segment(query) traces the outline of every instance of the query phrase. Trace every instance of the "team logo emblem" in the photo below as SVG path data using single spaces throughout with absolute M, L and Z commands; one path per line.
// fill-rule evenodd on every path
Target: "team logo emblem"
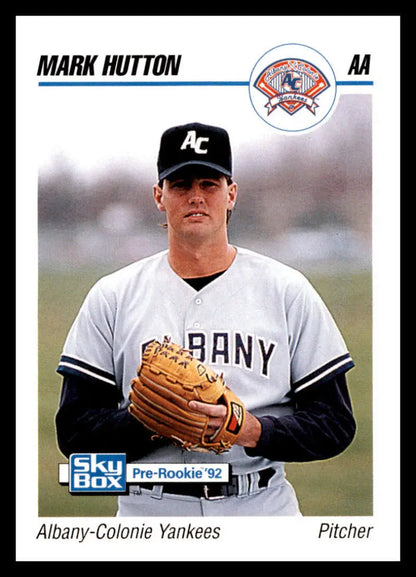
M 326 117 L 334 104 L 336 92 L 336 81 L 331 66 L 321 54 L 306 46 L 295 44 L 287 44 L 275 48 L 265 54 L 257 63 L 252 72 L 250 82 L 250 98 L 257 113 L 269 124 L 277 128 L 290 132 L 296 132 L 314 127 Z
M 278 106 L 290 114 L 294 114 L 305 106 L 311 113 L 315 114 L 315 110 L 318 105 L 316 101 L 316 97 L 329 87 L 329 83 L 325 76 L 314 66 L 308 62 L 300 60 L 292 60 L 288 59 L 275 62 L 262 71 L 255 83 L 255 87 L 261 91 L 268 99 L 266 106 L 268 110 L 268 115 L 272 113 Z

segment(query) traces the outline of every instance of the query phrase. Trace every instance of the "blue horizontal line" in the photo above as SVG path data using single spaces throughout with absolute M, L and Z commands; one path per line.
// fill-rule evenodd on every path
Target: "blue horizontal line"
M 353 80 L 355 81 L 338 81 L 335 83 L 339 86 L 344 86 L 353 85 L 358 86 L 356 85 L 367 86 L 372 85 L 375 83 L 372 81 L 357 81 Z
M 78 86 L 82 87 L 95 86 L 249 86 L 249 81 L 41 81 L 37 84 L 41 87 L 59 87 Z M 373 81 L 338 81 L 335 83 L 339 86 L 356 85 L 373 85 Z

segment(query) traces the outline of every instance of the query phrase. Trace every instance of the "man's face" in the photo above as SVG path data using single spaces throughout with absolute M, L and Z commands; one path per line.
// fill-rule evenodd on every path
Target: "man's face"
M 166 218 L 168 229 L 171 233 L 183 237 L 196 236 L 207 237 L 224 233 L 226 229 L 227 210 L 232 210 L 237 196 L 237 187 L 235 183 L 228 184 L 226 177 L 209 169 L 179 171 L 163 181 L 162 186 L 154 185 L 154 197 L 159 210 L 166 213 Z

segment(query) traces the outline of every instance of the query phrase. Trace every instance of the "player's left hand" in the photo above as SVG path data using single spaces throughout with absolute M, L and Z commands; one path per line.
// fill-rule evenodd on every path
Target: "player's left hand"
M 207 436 L 211 436 L 222 426 L 227 413 L 225 405 L 216 404 L 216 405 L 205 403 L 198 401 L 189 401 L 189 407 L 193 410 L 198 411 L 210 417 L 207 432 Z M 261 425 L 257 418 L 247 411 L 246 414 L 246 418 L 239 438 L 236 442 L 236 444 L 252 448 L 256 446 L 261 434 Z

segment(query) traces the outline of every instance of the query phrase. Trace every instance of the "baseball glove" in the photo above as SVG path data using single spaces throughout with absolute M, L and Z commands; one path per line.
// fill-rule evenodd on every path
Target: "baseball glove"
M 151 342 L 144 351 L 141 364 L 138 369 L 137 376 L 131 382 L 129 412 L 159 437 L 167 437 L 184 449 L 194 451 L 222 453 L 230 449 L 240 434 L 245 418 L 245 407 L 239 398 L 226 386 L 222 375 L 217 375 L 212 369 L 193 357 L 191 353 L 165 337 L 163 343 L 156 341 Z M 216 431 L 214 435 L 207 437 L 206 432 L 209 418 L 205 415 L 191 410 L 187 403 L 192 400 L 214 404 L 223 403 L 228 410 L 223 426 Z

